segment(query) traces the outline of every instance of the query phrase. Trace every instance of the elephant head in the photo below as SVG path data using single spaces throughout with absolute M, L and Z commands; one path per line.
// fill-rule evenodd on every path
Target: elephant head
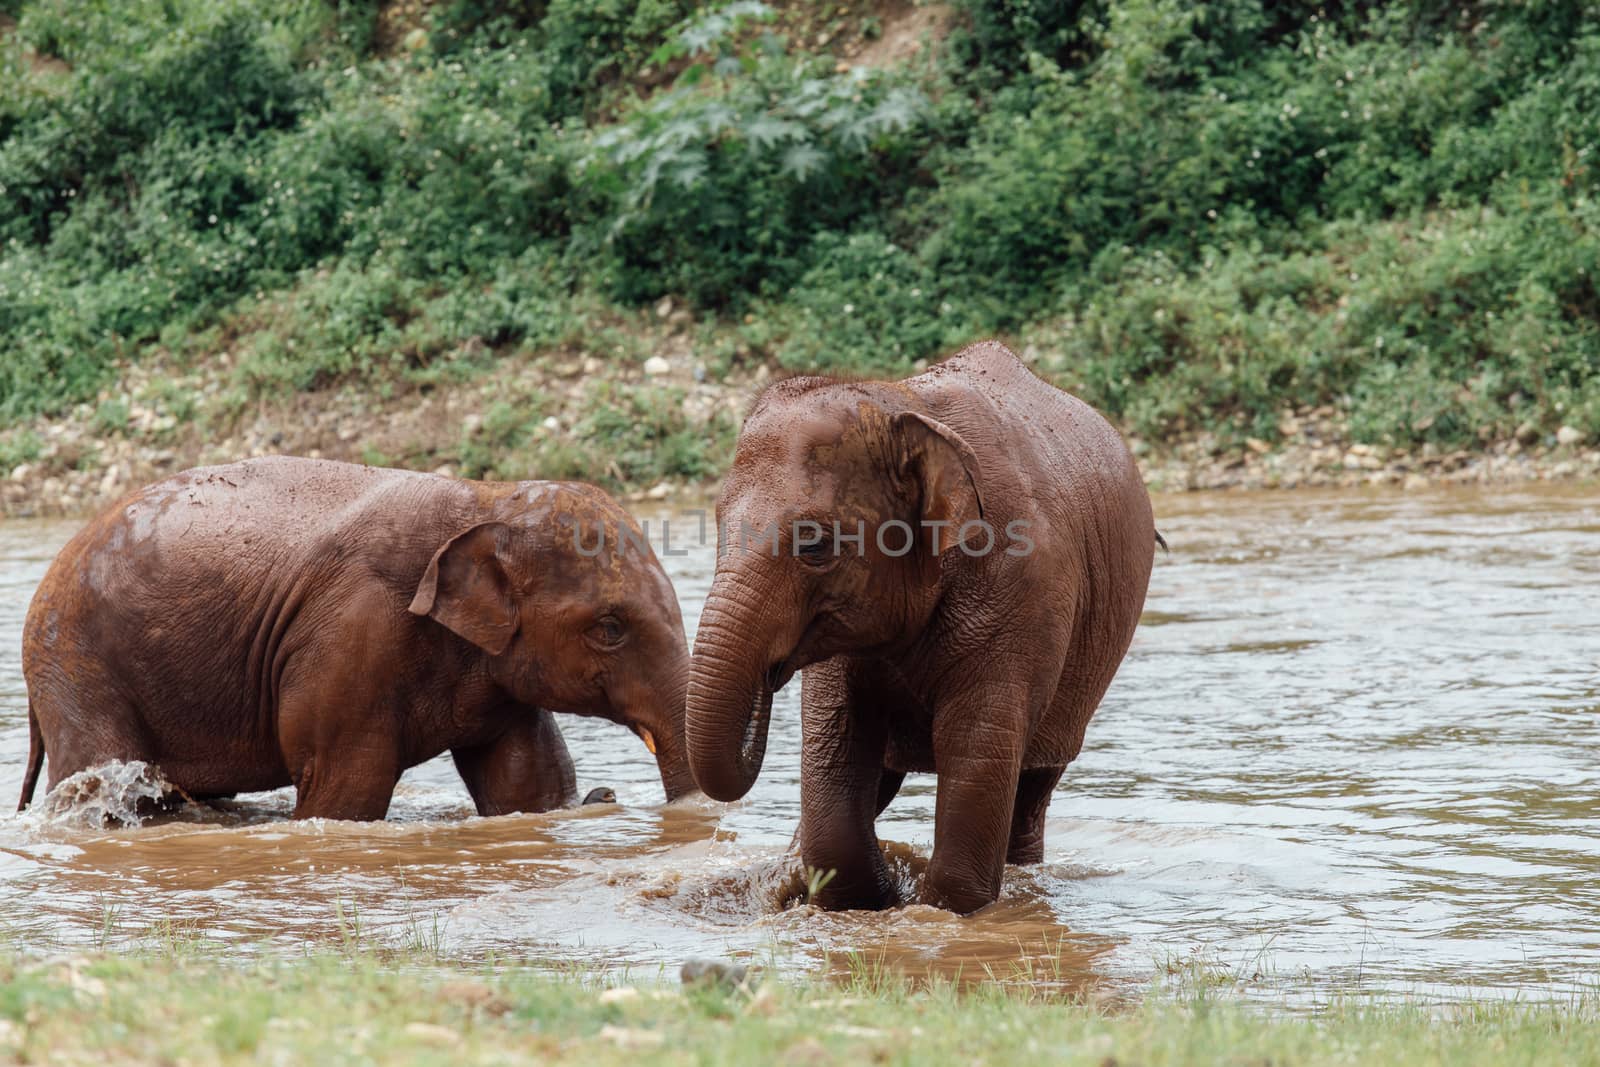
M 415 592 L 409 611 L 434 620 L 481 650 L 492 682 L 519 704 L 560 712 L 603 717 L 632 729 L 655 757 L 669 802 L 695 788 L 687 762 L 683 728 L 689 661 L 683 622 L 673 587 L 637 524 L 611 497 L 596 488 L 575 484 L 523 483 L 515 494 L 497 504 L 491 516 L 456 533 L 436 550 Z
M 894 387 L 798 377 L 775 384 L 759 398 L 739 436 L 734 461 L 717 505 L 719 540 L 717 568 L 697 632 L 688 694 L 686 733 L 693 776 L 707 796 L 724 801 L 740 798 L 753 785 L 764 755 L 773 695 L 801 668 L 842 653 L 890 652 L 914 638 L 934 611 L 942 574 L 942 556 L 977 533 L 983 516 L 973 451 L 956 432 L 923 409 L 914 397 Z

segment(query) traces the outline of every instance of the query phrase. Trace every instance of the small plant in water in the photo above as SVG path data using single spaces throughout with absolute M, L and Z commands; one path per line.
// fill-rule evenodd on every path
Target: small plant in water
M 836 874 L 836 870 L 830 869 L 823 871 L 817 868 L 807 866 L 805 870 L 806 888 L 806 902 L 810 906 L 823 889 L 829 884 Z

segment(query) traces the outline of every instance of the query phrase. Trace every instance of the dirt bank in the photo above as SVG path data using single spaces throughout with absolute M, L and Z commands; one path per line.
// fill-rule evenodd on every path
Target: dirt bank
M 580 412 L 603 381 L 680 405 L 688 425 L 710 432 L 736 425 L 757 388 L 780 372 L 766 365 L 735 367 L 724 380 L 712 380 L 688 333 L 667 315 L 647 348 L 656 353 L 642 363 L 605 361 L 592 354 L 561 352 L 509 356 L 471 380 L 433 383 L 362 383 L 263 399 L 242 400 L 230 373 L 227 353 L 186 368 L 160 356 L 125 366 L 94 404 L 0 432 L 0 513 L 11 517 L 89 514 L 127 490 L 189 467 L 276 452 L 458 473 L 465 453 L 496 447 L 492 427 L 485 429 L 484 414 L 496 404 L 524 405 L 537 425 L 532 432 L 552 445 L 582 443 L 604 456 L 604 442 L 576 441 L 587 431 Z M 1334 408 L 1287 410 L 1279 422 L 1280 440 L 1228 446 L 1204 434 L 1182 441 L 1131 440 L 1152 490 L 1390 486 L 1412 491 L 1440 483 L 1476 484 L 1600 478 L 1600 449 L 1592 443 L 1541 439 L 1492 442 L 1480 451 L 1398 451 L 1353 442 Z M 600 463 L 587 475 L 637 499 L 665 497 L 699 485 L 631 482 L 614 464 Z

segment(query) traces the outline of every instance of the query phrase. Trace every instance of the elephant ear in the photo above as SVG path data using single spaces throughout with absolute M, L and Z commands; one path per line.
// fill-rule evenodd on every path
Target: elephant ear
M 938 546 L 941 554 L 983 534 L 981 528 L 969 528 L 964 538 L 959 531 L 968 524 L 982 521 L 984 513 L 976 475 L 978 467 L 976 455 L 967 443 L 951 428 L 935 419 L 913 412 L 900 412 L 893 416 L 890 425 L 899 445 L 902 476 L 920 488 L 921 520 L 925 523 L 949 523 L 938 529 Z
M 428 617 L 491 654 L 500 655 L 508 648 L 519 622 L 510 576 L 506 567 L 511 529 L 502 522 L 486 522 L 468 528 L 445 543 L 431 558 L 408 609 L 412 614 Z

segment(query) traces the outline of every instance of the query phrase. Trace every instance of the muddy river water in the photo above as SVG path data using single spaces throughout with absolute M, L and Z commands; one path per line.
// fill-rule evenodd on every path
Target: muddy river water
M 1600 961 L 1600 489 L 1191 496 L 1157 498 L 1157 519 L 1173 550 L 1157 561 L 1143 626 L 1050 810 L 1045 865 L 1009 871 L 1002 901 L 966 920 L 925 908 L 833 915 L 771 904 L 798 813 L 798 683 L 778 695 L 765 771 L 747 800 L 727 807 L 699 800 L 663 807 L 651 759 L 631 734 L 601 721 L 562 718 L 583 789 L 610 784 L 622 803 L 540 816 L 477 818 L 446 757 L 408 772 L 384 824 L 288 823 L 288 791 L 243 797 L 228 808 L 115 831 L 32 815 L 0 818 L 0 928 L 24 945 L 97 944 L 161 933 L 164 924 L 242 947 L 360 938 L 465 956 L 570 961 L 653 974 L 696 955 L 751 955 L 796 972 L 878 960 L 909 972 L 1136 987 L 1164 968 L 1194 959 L 1293 988 L 1560 990 L 1593 986 Z M 0 802 L 15 798 L 26 750 L 25 695 L 17 659 L 21 621 L 34 587 L 71 524 L 0 523 Z M 896 864 L 911 877 L 931 848 L 934 778 L 912 775 L 878 826 Z M 712 570 L 713 548 L 693 546 L 668 562 L 692 632 Z

